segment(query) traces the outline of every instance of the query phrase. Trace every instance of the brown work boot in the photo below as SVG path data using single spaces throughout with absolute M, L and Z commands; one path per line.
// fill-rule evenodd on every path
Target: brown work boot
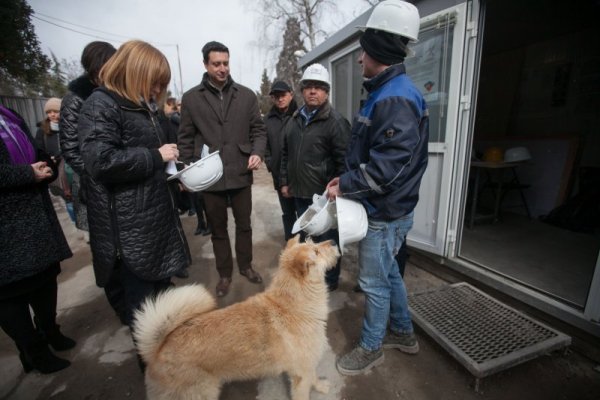
M 231 278 L 223 277 L 221 277 L 216 287 L 216 296 L 218 297 L 222 297 L 228 294 L 230 285 L 232 280 Z
M 259 273 L 255 271 L 252 267 L 249 268 L 239 272 L 241 273 L 240 274 L 246 277 L 249 281 L 253 283 L 258 284 L 262 283 L 262 278 L 259 274 Z

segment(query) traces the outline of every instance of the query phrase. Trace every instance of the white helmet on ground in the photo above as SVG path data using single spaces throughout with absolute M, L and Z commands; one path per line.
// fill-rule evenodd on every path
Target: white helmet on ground
M 328 87 L 331 85 L 330 81 L 329 72 L 323 65 L 316 63 L 317 64 L 312 64 L 308 66 L 304 72 L 300 81 L 301 85 L 307 81 L 316 81 L 325 83 Z
M 387 32 L 408 38 L 410 42 L 417 42 L 420 25 L 420 18 L 418 10 L 413 4 L 400 0 L 386 0 L 377 4 L 373 9 L 365 26 L 358 28 L 364 31 L 368 28 Z

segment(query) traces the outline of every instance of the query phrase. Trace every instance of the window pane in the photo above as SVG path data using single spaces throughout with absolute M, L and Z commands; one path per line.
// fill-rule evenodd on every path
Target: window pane
M 418 43 L 411 45 L 416 54 L 413 58 L 406 58 L 405 63 L 408 76 L 412 79 L 417 88 L 421 91 L 428 105 L 430 114 L 430 142 L 444 142 L 446 128 L 450 65 L 450 56 L 452 52 L 453 25 L 447 25 L 421 32 Z
M 333 74 L 333 79 L 332 86 L 334 102 L 333 107 L 345 117 L 349 119 L 348 113 L 350 112 L 348 105 L 349 101 L 348 96 L 350 95 L 348 81 L 349 83 L 349 67 L 350 55 L 347 55 L 336 61 L 332 64 Z

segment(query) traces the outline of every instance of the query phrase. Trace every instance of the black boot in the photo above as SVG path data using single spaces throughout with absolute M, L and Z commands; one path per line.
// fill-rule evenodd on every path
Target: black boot
M 34 317 L 34 321 L 37 329 L 43 339 L 56 351 L 63 351 L 68 350 L 76 346 L 76 341 L 70 338 L 63 335 L 60 330 L 60 326 L 55 323 L 48 324 L 47 326 L 42 327 L 37 318 L 38 317 Z
M 19 357 L 25 372 L 29 372 L 34 369 L 44 374 L 48 374 L 67 368 L 71 363 L 67 360 L 55 356 L 49 349 L 47 344 L 41 337 L 37 337 L 31 344 L 22 347 L 18 346 L 20 351 Z
M 76 346 L 76 341 L 70 338 L 63 335 L 60 331 L 59 325 L 56 325 L 54 329 L 46 330 L 43 331 L 43 334 L 48 344 L 56 351 L 63 351 L 71 349 Z

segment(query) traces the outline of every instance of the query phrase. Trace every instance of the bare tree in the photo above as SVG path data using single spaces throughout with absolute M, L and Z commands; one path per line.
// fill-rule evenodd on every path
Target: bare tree
M 331 0 L 262 0 L 262 5 L 259 11 L 262 17 L 263 28 L 267 31 L 269 27 L 282 31 L 289 18 L 295 18 L 299 23 L 302 41 L 309 50 L 314 48 L 319 40 L 327 37 L 326 32 L 320 28 L 321 24 L 321 18 L 325 11 L 329 11 L 335 13 L 337 9 L 336 3 Z

